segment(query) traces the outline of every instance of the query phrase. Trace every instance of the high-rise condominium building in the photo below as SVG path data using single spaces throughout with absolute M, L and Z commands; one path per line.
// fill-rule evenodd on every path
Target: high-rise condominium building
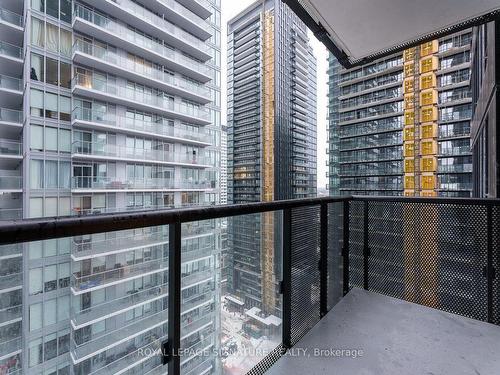
M 0 220 L 49 216 L 82 215 L 219 202 L 220 134 L 220 0 L 88 0 L 84 2 L 68 0 L 0 0 Z M 159 227 L 26 244 L 0 247 L 0 373 L 49 374 L 165 374 L 159 355 L 148 356 L 141 349 L 157 349 L 167 336 L 168 228 Z M 216 344 L 217 252 L 219 229 L 208 223 L 198 226 L 183 226 L 181 345 L 185 348 L 209 348 Z M 201 374 L 215 371 L 216 363 L 214 357 L 192 355 L 181 360 L 183 373 Z
M 470 85 L 471 67 L 471 29 L 427 43 L 358 68 L 344 70 L 333 57 L 329 57 L 329 179 L 330 194 L 406 195 L 465 197 L 472 195 L 472 155 L 470 147 L 470 126 L 472 114 L 472 93 Z
M 305 24 L 285 5 L 279 0 L 257 1 L 228 22 L 228 201 L 233 204 L 315 196 L 316 192 L 316 61 L 310 44 Z M 229 231 L 230 252 L 229 257 L 234 271 L 229 280 L 228 290 L 240 297 L 246 308 L 258 307 L 268 314 L 280 314 L 280 304 L 274 275 L 280 264 L 272 263 L 279 232 L 269 228 L 277 228 L 279 219 L 272 214 L 235 218 L 231 221 Z

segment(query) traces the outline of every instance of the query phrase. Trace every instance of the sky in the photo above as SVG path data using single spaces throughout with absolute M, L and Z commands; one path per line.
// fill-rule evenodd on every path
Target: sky
M 326 148 L 327 150 L 327 122 L 326 118 L 327 114 L 327 84 L 328 80 L 327 71 L 327 62 L 328 54 L 326 48 L 310 33 L 310 40 L 317 62 L 317 155 L 317 172 L 318 188 L 324 188 L 327 183 L 327 179 L 326 175 L 327 169 L 326 163 L 327 159 Z M 222 65 L 222 91 L 221 95 L 222 101 L 222 121 L 226 124 L 227 103 L 227 22 L 255 1 L 256 0 L 221 0 L 221 21 Z

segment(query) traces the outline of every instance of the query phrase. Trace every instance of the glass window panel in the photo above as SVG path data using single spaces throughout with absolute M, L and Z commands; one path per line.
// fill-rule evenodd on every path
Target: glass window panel
M 71 152 L 71 131 L 66 129 L 59 129 L 59 151 L 62 152 Z
M 30 198 L 30 218 L 42 217 L 43 215 L 43 199 L 41 198 Z
M 52 291 L 57 289 L 57 266 L 55 265 L 49 265 L 51 266 L 46 266 L 44 269 L 44 291 L 47 292 Z
M 43 362 L 43 351 L 42 338 L 39 338 L 34 340 L 30 342 L 29 347 L 29 367 L 32 367 L 37 365 Z M 40 305 L 40 314 L 41 312 L 41 304 L 37 304 Z M 31 307 L 36 305 L 33 305 L 29 307 L 31 312 Z
M 57 198 L 52 197 L 50 198 L 45 198 L 45 205 L 44 216 L 49 217 L 53 217 L 57 216 Z
M 57 304 L 56 299 L 52 299 L 44 302 L 44 325 L 45 327 L 56 323 L 57 321 L 57 307 L 56 309 Z
M 69 319 L 69 309 L 70 301 L 69 296 L 63 296 L 58 298 L 57 311 L 57 317 L 58 321 L 66 320 Z
M 60 86 L 66 88 L 70 88 L 71 84 L 71 65 L 63 62 L 60 62 Z
M 34 304 L 30 305 L 29 312 L 29 330 L 32 331 L 42 328 L 42 303 L 36 303 L 38 304 Z
M 43 126 L 31 125 L 30 130 L 30 139 L 31 137 L 30 148 L 33 150 L 43 150 Z
M 32 53 L 31 56 L 31 66 L 30 77 L 32 80 L 44 82 L 44 57 L 40 55 Z
M 57 356 L 57 337 L 56 333 L 52 333 L 54 334 L 49 334 L 44 337 L 45 344 L 44 345 L 44 361 L 47 361 Z
M 54 52 L 58 52 L 59 48 L 59 27 L 50 23 L 46 23 L 46 31 L 47 29 L 46 38 L 46 45 L 47 49 Z
M 50 127 L 46 127 L 45 130 L 45 149 L 49 151 L 57 151 L 58 141 L 58 129 L 56 128 Z
M 31 0 L 31 5 L 32 9 L 37 10 L 41 12 L 44 12 L 44 6 L 45 0 Z
M 71 119 L 71 100 L 69 97 L 61 96 L 59 97 L 60 107 L 60 120 L 65 121 L 70 121 Z
M 68 196 L 68 198 L 60 198 L 59 201 L 59 215 L 62 216 L 69 216 L 71 213 L 71 200 Z M 65 253 L 69 253 L 69 247 L 62 247 L 64 248 L 60 248 L 60 250 L 62 249 L 66 251 Z
M 71 180 L 71 163 L 69 162 L 62 162 L 62 160 L 59 164 L 59 188 L 63 188 L 68 189 L 70 188 Z
M 58 186 L 58 180 L 57 161 L 46 161 L 45 164 L 45 187 L 48 188 L 57 188 Z
M 53 256 L 57 255 L 57 239 L 50 239 L 44 241 L 44 256 L 46 257 Z
M 45 31 L 44 22 L 36 18 L 32 17 L 31 20 L 31 42 L 32 44 L 43 48 L 45 44 Z
M 59 0 L 46 0 L 46 14 L 47 14 L 56 18 L 58 18 L 59 14 Z
M 70 24 L 72 19 L 71 4 L 71 0 L 61 0 L 60 3 L 60 20 L 66 22 Z
M 30 160 L 30 185 L 32 189 L 39 189 L 43 188 L 43 160 L 32 160 L 34 159 Z
M 30 94 L 30 99 L 31 115 L 41 117 L 43 116 L 44 101 L 44 97 L 43 92 L 39 90 L 31 89 Z
M 58 85 L 59 80 L 58 79 L 58 61 L 47 57 L 46 60 L 47 69 L 46 74 L 46 82 L 53 85 Z
M 42 288 L 42 268 L 35 268 L 29 270 L 29 291 L 30 295 L 35 295 L 41 293 L 42 293 L 43 289 Z
M 58 96 L 55 94 L 50 93 L 46 93 L 45 97 L 46 105 L 45 117 L 56 119 L 58 118 Z

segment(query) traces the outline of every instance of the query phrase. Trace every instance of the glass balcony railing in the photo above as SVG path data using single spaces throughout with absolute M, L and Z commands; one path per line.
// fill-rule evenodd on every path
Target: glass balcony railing
M 439 153 L 439 155 L 447 156 L 460 155 L 467 155 L 471 154 L 471 150 L 470 146 L 455 146 L 457 147 L 452 147 L 440 148 Z
M 0 170 L 0 190 L 17 190 L 22 188 L 22 177 L 20 176 L 3 175 Z
M 22 111 L 5 108 L 0 108 L 0 121 L 9 122 L 18 124 L 22 124 L 23 122 L 23 115 Z
M 190 106 L 182 102 L 176 102 L 161 92 L 154 96 L 152 92 L 141 91 L 134 88 L 119 85 L 103 80 L 79 73 L 74 76 L 73 85 L 81 86 L 85 88 L 102 92 L 128 100 L 142 104 L 168 110 L 174 112 L 206 121 L 209 121 L 209 114 L 207 109 L 202 107 L 196 107 Z
M 20 91 L 22 91 L 23 81 L 20 79 L 3 75 L 0 75 L 0 88 L 11 90 Z
M 4 55 L 15 58 L 19 59 L 23 59 L 23 50 L 21 47 L 8 43 L 4 41 L 0 41 L 0 55 Z
M 2 8 L 0 8 L 0 19 L 4 21 L 15 25 L 21 27 L 23 27 L 23 20 L 22 16 L 16 13 L 6 9 Z
M 0 208 L 0 221 L 9 220 L 14 220 L 21 219 L 22 217 L 22 209 L 18 208 Z
M 438 172 L 441 173 L 465 173 L 472 172 L 473 168 L 472 164 L 457 164 L 453 165 L 449 164 L 451 165 L 439 165 L 438 168 Z
M 73 46 L 73 51 L 87 54 L 137 74 L 145 76 L 151 79 L 160 81 L 172 86 L 209 99 L 210 95 L 209 89 L 186 79 L 168 74 L 162 70 L 156 69 L 149 65 L 142 64 L 101 47 L 77 38 Z
M 178 64 L 210 77 L 211 69 L 207 65 L 190 58 L 171 48 L 152 39 L 131 30 L 126 27 L 111 20 L 102 15 L 95 12 L 90 9 L 85 7 L 80 4 L 75 4 L 74 16 L 81 18 L 98 26 L 113 34 L 117 35 L 121 39 L 123 39 L 140 47 L 153 52 Z
M 156 178 L 130 179 L 121 180 L 117 178 L 85 176 L 74 176 L 72 185 L 73 189 L 107 189 L 111 190 L 144 189 L 207 189 L 211 187 L 211 183 L 207 180 L 181 180 L 177 181 L 173 179 Z M 2 184 L 0 181 L 0 189 L 2 188 Z
M 21 156 L 22 154 L 22 143 L 14 141 L 4 139 L 0 139 L 0 155 L 13 156 Z
M 90 142 L 80 141 L 73 142 L 73 154 L 92 155 L 123 158 L 129 159 L 142 160 L 157 162 L 176 163 L 207 166 L 210 160 L 210 159 L 202 155 L 177 153 L 170 151 L 147 149 L 142 149 L 116 145 Z
M 173 10 L 201 28 L 208 33 L 211 33 L 210 26 L 207 21 L 203 19 L 183 6 L 177 2 L 173 0 L 156 0 L 161 4 Z M 208 9 L 211 9 L 209 4 L 205 7 Z
M 211 48 L 201 40 L 189 33 L 181 29 L 177 26 L 153 13 L 142 6 L 129 0 L 111 0 L 116 3 L 122 8 L 148 23 L 153 25 L 182 41 L 191 45 L 201 51 L 208 54 Z M 203 23 L 208 26 L 205 20 Z M 178 9 L 181 6 L 177 6 Z
M 208 136 L 202 127 L 198 128 L 198 131 L 193 131 L 179 127 L 171 126 L 171 120 L 160 118 L 156 120 L 140 119 L 121 116 L 108 112 L 95 111 L 90 109 L 77 107 L 73 111 L 73 119 L 82 121 L 100 123 L 119 128 L 143 132 L 153 135 L 165 136 L 207 143 Z

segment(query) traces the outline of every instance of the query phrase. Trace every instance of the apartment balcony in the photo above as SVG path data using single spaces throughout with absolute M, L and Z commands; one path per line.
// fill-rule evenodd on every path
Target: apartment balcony
M 162 93 L 155 95 L 151 92 L 140 91 L 134 88 L 118 85 L 102 80 L 78 73 L 73 80 L 72 90 L 73 94 L 84 96 L 99 100 L 110 102 L 128 107 L 159 114 L 191 123 L 202 125 L 207 125 L 211 123 L 209 113 L 207 109 L 201 106 L 198 107 L 190 106 L 182 102 L 173 100 Z
M 22 161 L 23 157 L 22 148 L 22 143 L 16 141 L 5 139 L 0 139 L 0 169 L 7 170 L 13 170 L 17 168 Z
M 136 264 L 130 265 L 115 264 L 115 268 L 88 275 L 82 275 L 79 271 L 71 276 L 71 290 L 74 295 L 78 295 L 118 284 L 138 278 L 167 270 L 167 265 L 164 259 L 157 259 Z
M 5 294 L 8 290 L 9 291 L 22 288 L 23 276 L 21 273 L 12 273 L 14 274 L 9 274 L 4 276 L 0 276 L 0 292 Z M 5 218 L 8 220 L 14 220 L 17 218 L 8 217 L 10 218 Z M 0 210 L 0 216 L 2 211 L 3 210 Z M 6 219 L 1 219 L 1 216 L 0 217 L 0 220 L 4 220 Z M 0 353 L 2 353 L 1 350 Z
M 5 41 L 0 41 L 0 59 L 1 65 L 0 69 L 1 73 L 11 76 L 21 76 L 24 62 L 24 55 L 22 47 L 9 43 Z
M 135 338 L 166 323 L 168 319 L 167 316 L 166 311 L 161 311 L 154 314 L 133 322 L 118 329 L 107 333 L 93 340 L 77 346 L 75 346 L 71 352 L 71 357 L 74 364 L 79 363 L 86 359 L 91 358 L 103 352 L 126 342 Z
M 0 310 L 0 327 L 17 322 L 22 320 L 22 305 L 17 305 L 19 306 L 15 306 Z
M 20 135 L 23 125 L 23 113 L 19 110 L 15 110 L 7 108 L 0 108 L 0 124 L 3 129 L 3 134 L 13 138 Z
M 22 176 L 18 176 L 12 175 L 0 170 L 0 193 L 21 193 L 22 191 Z
M 23 81 L 20 79 L 0 74 L 0 107 L 10 107 L 21 108 L 23 101 Z
M 106 13 L 152 36 L 164 41 L 168 44 L 204 62 L 212 58 L 210 52 L 211 48 L 204 41 L 209 38 L 212 34 L 204 35 L 205 40 L 202 40 L 190 33 L 185 31 L 175 24 L 170 22 L 131 0 L 88 0 L 87 3 L 100 9 Z
M 194 353 L 172 356 L 180 350 L 211 348 L 213 344 L 224 351 L 248 345 L 261 350 L 256 354 L 227 355 L 221 359 L 222 370 L 245 374 L 256 365 L 267 365 L 267 374 L 330 374 L 333 369 L 344 375 L 354 375 L 373 372 L 379 374 L 468 374 L 472 368 L 483 374 L 495 374 L 500 365 L 500 307 L 498 300 L 500 285 L 494 275 L 500 267 L 500 251 L 497 234 L 500 229 L 500 199 L 475 199 L 344 196 L 161 211 L 101 215 L 96 217 L 20 220 L 0 224 L 0 244 L 38 241 L 59 236 L 93 235 L 100 229 L 110 232 L 135 228 L 169 226 L 168 259 L 154 262 L 164 267 L 163 283 L 146 287 L 81 311 L 72 311 L 73 329 L 79 329 L 97 321 L 123 314 L 153 299 L 168 298 L 168 308 L 88 338 L 86 343 L 72 347 L 71 356 L 75 364 L 91 358 L 98 362 L 97 355 L 129 342 L 133 344 L 122 356 L 107 358 L 99 374 L 141 365 L 149 360 L 145 371 L 162 372 L 161 363 L 173 373 L 200 374 L 213 366 L 212 357 Z M 216 263 L 194 270 L 185 267 L 192 258 L 215 255 L 210 246 L 189 251 L 183 245 L 184 236 L 219 220 L 228 225 L 230 245 L 239 247 L 232 266 L 252 276 L 239 280 L 246 285 L 235 294 L 219 295 Z M 99 274 L 110 274 L 80 291 L 130 280 L 129 275 L 146 275 L 150 269 L 131 268 L 130 272 L 104 271 Z M 163 347 L 168 339 L 170 347 L 166 354 L 152 351 L 150 357 L 138 358 L 137 349 L 146 346 Z M 168 336 L 138 343 L 145 334 L 168 324 Z M 267 234 L 274 239 L 272 252 L 254 244 Z M 250 301 L 261 304 L 267 298 L 274 307 L 265 310 L 245 305 Z M 262 270 L 257 262 L 265 256 L 271 267 Z M 262 231 L 240 231 L 242 224 L 255 228 L 257 223 Z M 99 257 L 107 247 L 104 242 L 96 252 Z M 272 225 L 260 226 L 271 218 Z M 221 343 L 212 340 L 222 336 Z M 287 349 L 294 355 L 283 355 Z M 78 248 L 82 253 L 91 249 Z M 146 266 L 139 264 L 124 267 Z
M 178 96 L 204 104 L 211 102 L 210 92 L 209 89 L 202 85 L 178 76 L 173 76 L 161 70 L 139 63 L 119 54 L 77 38 L 73 46 L 73 62 L 92 67 L 101 71 L 105 71 L 124 78 L 153 87 Z
M 142 149 L 115 145 L 91 142 L 77 141 L 73 143 L 73 151 L 72 156 L 74 159 L 89 160 L 102 160 L 133 161 L 151 164 L 176 165 L 186 166 L 198 168 L 210 168 L 209 159 L 204 156 L 189 154 L 183 154 L 169 151 L 146 149 Z
M 204 146 L 211 145 L 207 141 L 209 137 L 205 132 L 203 127 L 198 128 L 197 132 L 185 129 L 179 126 L 172 126 L 170 122 L 166 119 L 161 118 L 154 120 L 139 120 L 117 115 L 113 113 L 96 111 L 89 109 L 76 107 L 72 113 L 72 125 L 90 129 L 117 131 L 133 135 L 138 135 L 150 137 L 153 135 L 157 138 L 175 142 L 179 142 Z
M 211 80 L 211 68 L 203 63 L 192 58 L 187 57 L 179 51 L 157 42 L 129 29 L 125 26 L 103 16 L 80 4 L 76 4 L 74 14 L 73 26 L 74 30 L 90 35 L 130 52 L 146 58 L 192 78 L 205 83 Z
M 451 147 L 441 148 L 439 151 L 439 156 L 456 156 L 467 155 L 471 155 L 472 152 L 470 147 L 468 146 L 454 146 L 456 147 Z
M 179 3 L 191 11 L 199 16 L 203 19 L 207 19 L 212 13 L 212 8 L 210 4 L 207 0 L 178 0 Z M 161 2 L 165 0 L 163 0 L 156 0 Z

